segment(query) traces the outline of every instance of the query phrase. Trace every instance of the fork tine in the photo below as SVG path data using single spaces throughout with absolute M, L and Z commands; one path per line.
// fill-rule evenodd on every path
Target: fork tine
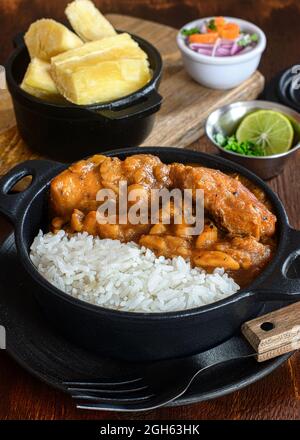
M 156 395 L 152 394 L 147 394 L 149 395 L 142 396 L 128 397 L 126 398 L 122 397 L 122 398 L 118 397 L 112 398 L 114 397 L 106 397 L 108 398 L 103 397 L 99 397 L 87 395 L 81 395 L 76 396 L 72 395 L 72 398 L 76 400 L 84 400 L 97 403 L 101 403 L 102 402 L 107 404 L 108 403 L 124 402 L 128 402 L 128 403 L 144 401 L 154 397 Z
M 81 404 L 77 404 L 75 408 L 84 410 L 105 411 L 109 411 L 116 412 L 114 411 L 123 412 L 141 412 L 150 410 L 155 408 L 159 406 L 155 402 L 151 403 L 151 398 L 145 402 L 147 404 L 143 406 L 143 401 L 135 402 L 135 404 L 131 402 L 125 403 L 127 402 L 120 403 L 117 407 L 115 401 L 98 403 L 90 404 L 92 403 Z
M 63 382 L 63 385 L 70 386 L 77 386 L 79 387 L 84 386 L 88 387 L 89 386 L 111 386 L 124 385 L 141 381 L 143 380 L 142 376 L 137 378 L 133 378 L 125 380 L 115 381 L 114 382 L 110 381 L 106 381 L 100 382 L 96 381 L 92 382 L 70 381 L 67 381 Z
M 117 388 L 113 389 L 105 388 L 107 389 L 91 388 L 72 387 L 68 387 L 68 390 L 73 393 L 73 392 L 77 392 L 79 393 L 83 392 L 90 393 L 105 393 L 103 394 L 111 393 L 115 393 L 119 394 L 126 393 L 131 393 L 144 390 L 148 388 L 148 385 L 144 385 L 139 387 L 119 389 Z

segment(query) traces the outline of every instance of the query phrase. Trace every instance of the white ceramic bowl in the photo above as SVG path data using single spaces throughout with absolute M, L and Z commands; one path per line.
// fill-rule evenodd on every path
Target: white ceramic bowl
M 250 77 L 256 70 L 260 62 L 262 54 L 266 47 L 266 37 L 263 31 L 255 25 L 247 21 L 231 17 L 225 17 L 226 20 L 237 23 L 243 32 L 258 34 L 258 41 L 255 47 L 250 51 L 239 55 L 224 57 L 213 57 L 197 53 L 188 47 L 185 41 L 185 37 L 180 33 L 184 29 L 189 29 L 195 27 L 201 27 L 204 21 L 209 20 L 214 17 L 208 17 L 190 22 L 181 28 L 177 36 L 177 43 L 182 55 L 184 65 L 187 71 L 192 78 L 204 86 L 216 89 L 229 89 L 237 86 Z

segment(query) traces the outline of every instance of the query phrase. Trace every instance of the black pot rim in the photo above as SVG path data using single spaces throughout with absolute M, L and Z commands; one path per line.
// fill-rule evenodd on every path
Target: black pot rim
M 108 110 L 125 108 L 130 106 L 147 95 L 154 90 L 155 90 L 161 78 L 163 65 L 162 57 L 156 47 L 146 40 L 136 35 L 129 32 L 126 32 L 138 43 L 147 54 L 155 58 L 156 66 L 151 79 L 146 85 L 134 92 L 119 99 L 103 103 L 97 103 L 89 105 L 65 104 L 54 103 L 37 98 L 33 96 L 21 89 L 20 85 L 16 82 L 12 73 L 12 67 L 15 60 L 22 52 L 27 50 L 24 42 L 18 45 L 8 59 L 5 65 L 7 82 L 9 90 L 11 94 L 16 93 L 34 105 L 55 109 L 64 110 L 76 109 L 81 110 Z M 124 31 L 117 30 L 118 34 Z
M 286 237 L 291 229 L 286 212 L 279 198 L 267 184 L 260 178 L 244 167 L 222 157 L 206 153 L 184 150 L 187 158 L 192 158 L 201 163 L 201 159 L 209 159 L 215 161 L 216 166 L 223 166 L 228 167 L 249 179 L 263 189 L 275 209 L 278 221 L 277 226 L 278 245 L 276 250 L 276 254 L 259 276 L 249 286 L 226 298 L 207 305 L 181 311 L 144 313 L 140 312 L 130 312 L 122 311 L 101 307 L 72 297 L 54 286 L 41 275 L 31 261 L 29 257 L 29 253 L 24 244 L 22 237 L 22 233 L 27 212 L 30 208 L 31 204 L 27 205 L 22 214 L 20 221 L 16 223 L 15 231 L 17 248 L 21 258 L 21 262 L 31 277 L 40 285 L 45 289 L 64 301 L 69 302 L 71 306 L 81 308 L 100 315 L 104 314 L 112 318 L 127 319 L 160 321 L 170 319 L 177 319 L 192 318 L 233 304 L 245 298 L 252 296 L 255 289 L 259 289 L 259 286 L 273 273 L 278 263 L 280 263 L 286 247 Z M 142 152 L 148 154 L 171 153 L 175 155 L 180 152 L 183 153 L 183 149 L 167 147 L 143 147 L 142 151 L 139 147 L 126 148 L 128 149 L 111 150 L 104 153 L 104 155 L 113 156 L 138 154 Z M 38 189 L 32 197 L 31 201 L 50 184 L 51 179 Z

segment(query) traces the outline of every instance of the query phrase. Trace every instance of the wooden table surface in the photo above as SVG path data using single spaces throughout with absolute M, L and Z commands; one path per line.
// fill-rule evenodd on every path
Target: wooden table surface
M 4 351 L 0 351 L 0 419 L 129 419 L 221 419 L 300 419 L 300 353 L 296 354 L 284 365 L 268 377 L 238 392 L 209 402 L 172 409 L 165 408 L 147 413 L 126 415 L 118 413 L 96 412 L 81 412 L 75 409 L 71 399 L 60 392 L 54 390 L 32 377 L 13 361 Z M 174 0 L 96 0 L 97 5 L 106 13 L 113 12 L 136 16 L 177 27 L 200 16 L 217 15 L 230 15 L 254 21 L 268 34 L 268 48 L 263 58 L 261 70 L 268 80 L 280 70 L 294 63 L 300 63 L 299 43 L 300 39 L 300 2 L 296 0 Z M 0 64 L 4 62 L 12 48 L 11 38 L 22 29 L 26 29 L 33 20 L 43 17 L 62 19 L 66 0 L 0 0 Z M 300 204 L 300 178 L 298 170 L 300 166 L 300 153 L 287 167 L 283 174 L 269 183 L 285 204 L 292 226 L 300 228 L 299 208 Z M 205 151 L 212 151 L 206 139 L 200 139 L 196 145 L 190 146 Z M 0 228 L 0 240 L 4 237 L 9 229 L 8 225 L 1 221 Z

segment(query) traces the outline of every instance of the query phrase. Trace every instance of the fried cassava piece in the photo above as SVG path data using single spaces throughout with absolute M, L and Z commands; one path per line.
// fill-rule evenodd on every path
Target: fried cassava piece
M 65 13 L 70 23 L 76 34 L 80 36 L 82 40 L 86 42 L 91 41 L 98 40 L 105 37 L 116 35 L 116 31 L 111 24 L 101 13 L 90 0 L 75 0 L 67 6 Z
M 61 24 L 51 19 L 41 19 L 31 24 L 25 36 L 25 42 L 32 60 L 21 85 L 26 92 L 38 98 L 48 101 L 64 102 L 64 99 L 78 105 L 87 105 L 112 101 L 133 93 L 144 86 L 150 81 L 152 74 L 150 69 L 147 55 L 127 33 L 118 34 L 112 26 L 90 0 L 76 0 L 67 6 L 65 13 L 77 35 Z
M 59 102 L 63 102 L 64 100 L 57 88 L 54 82 L 50 73 L 51 66 L 48 62 L 41 60 L 37 58 L 33 58 L 30 63 L 28 67 L 24 78 L 21 84 L 21 88 L 30 94 L 38 98 L 43 99 L 48 101 Z
M 32 23 L 24 37 L 26 45 L 28 49 L 31 58 L 38 58 L 45 61 L 50 61 L 51 57 L 55 56 L 68 50 L 76 48 L 84 44 L 82 40 L 65 26 L 51 19 L 40 19 L 33 23 Z
M 64 53 L 51 59 L 51 73 L 58 89 L 63 96 L 70 101 L 76 104 L 84 105 L 113 100 L 134 92 L 142 87 L 151 79 L 151 75 L 146 54 L 131 37 L 129 34 L 124 33 L 118 35 L 87 43 L 81 47 Z

